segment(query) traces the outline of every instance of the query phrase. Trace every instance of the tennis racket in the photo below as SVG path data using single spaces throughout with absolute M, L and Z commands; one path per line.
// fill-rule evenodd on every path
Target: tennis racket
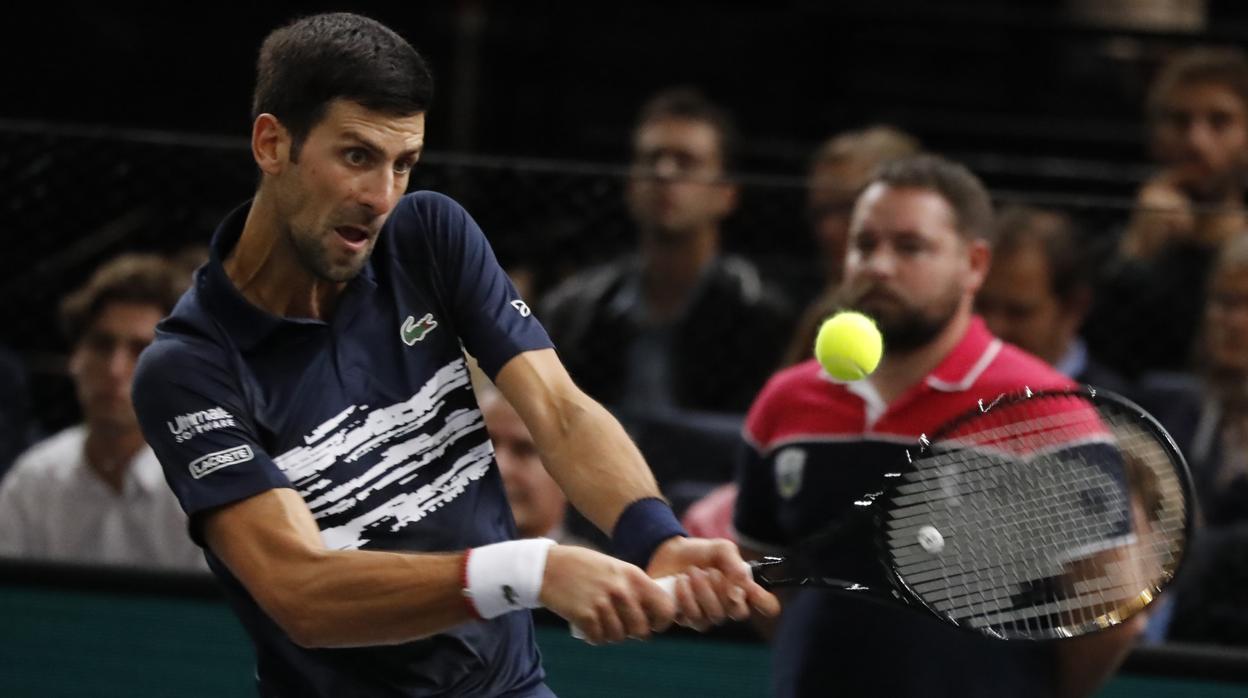
M 923 436 L 895 471 L 886 473 L 882 490 L 863 494 L 843 517 L 780 556 L 752 562 L 754 577 L 763 587 L 813 587 L 906 606 L 956 626 L 1004 640 L 1043 640 L 1077 636 L 1119 625 L 1147 607 L 1176 576 L 1191 532 L 1195 506 L 1187 466 L 1172 439 L 1154 418 L 1130 401 L 1106 391 L 1088 388 L 1004 395 L 946 423 L 931 437 Z

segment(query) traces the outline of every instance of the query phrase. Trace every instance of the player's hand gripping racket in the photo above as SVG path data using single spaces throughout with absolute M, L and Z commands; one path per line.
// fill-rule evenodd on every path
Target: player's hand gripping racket
M 1009 394 L 953 420 L 908 452 L 908 462 L 886 476 L 882 491 L 864 494 L 849 513 L 830 528 L 794 547 L 785 557 L 769 557 L 753 563 L 755 579 L 764 587 L 819 587 L 906 605 L 949 623 L 996 638 L 1037 640 L 1076 636 L 1121 624 L 1151 603 L 1176 575 L 1192 528 L 1194 503 L 1185 461 L 1162 427 L 1139 407 L 1118 396 L 1092 389 Z

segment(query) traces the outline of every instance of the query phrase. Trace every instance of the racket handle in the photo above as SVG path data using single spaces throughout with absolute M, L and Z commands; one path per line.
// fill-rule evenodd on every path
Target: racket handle
M 670 595 L 674 595 L 675 586 L 677 579 L 675 575 L 658 578 L 654 580 L 664 591 Z M 571 624 L 570 629 L 572 637 L 582 640 L 587 639 L 582 629 L 575 624 Z

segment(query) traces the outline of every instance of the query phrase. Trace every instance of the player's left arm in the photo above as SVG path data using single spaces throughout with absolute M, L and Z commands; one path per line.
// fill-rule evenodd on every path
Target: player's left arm
M 545 466 L 580 512 L 617 542 L 624 536 L 647 535 L 645 529 L 655 521 L 641 511 L 649 506 L 659 508 L 660 491 L 643 457 L 618 421 L 601 405 L 575 386 L 553 349 L 540 349 L 517 354 L 500 369 L 495 382 L 531 430 Z M 647 560 L 635 560 L 653 576 L 685 574 L 676 587 L 676 595 L 688 624 L 698 627 L 730 617 L 742 620 L 749 616 L 749 606 L 773 616 L 780 607 L 775 597 L 754 582 L 748 567 L 731 541 L 686 538 L 677 524 L 675 530 L 656 525 L 658 540 Z

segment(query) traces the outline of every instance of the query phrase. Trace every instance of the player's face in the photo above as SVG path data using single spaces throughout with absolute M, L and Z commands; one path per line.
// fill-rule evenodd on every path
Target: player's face
M 1214 277 L 1206 307 L 1205 326 L 1207 351 L 1214 368 L 1248 374 L 1248 268 L 1243 265 L 1231 265 L 1217 271 Z
M 946 328 L 958 312 L 969 311 L 969 300 L 982 282 L 982 270 L 973 258 L 986 259 L 986 253 L 976 255 L 973 247 L 983 251 L 983 243 L 967 243 L 956 230 L 954 212 L 942 196 L 933 191 L 919 188 L 894 188 L 877 182 L 866 189 L 857 201 L 851 221 L 849 243 L 841 292 L 845 305 L 875 318 L 885 339 L 886 351 L 908 351 L 924 346 Z
M 523 537 L 545 536 L 562 521 L 566 507 L 566 499 L 562 491 L 544 468 L 531 434 L 515 410 L 502 397 L 487 398 L 481 408 L 495 452 L 507 497 L 520 533 Z
M 1156 157 L 1165 165 L 1175 170 L 1179 183 L 1193 195 L 1202 198 L 1216 196 L 1239 184 L 1248 165 L 1248 108 L 1231 89 L 1215 83 L 1195 83 L 1176 87 L 1169 96 L 1154 126 L 1153 143 Z
M 713 126 L 703 121 L 677 118 L 661 118 L 644 123 L 635 134 L 632 174 L 628 188 L 630 210 L 638 224 L 647 230 L 666 235 L 683 236 L 717 223 L 728 215 L 735 206 L 736 188 L 722 181 L 724 170 L 718 134 Z
M 425 115 L 397 116 L 376 112 L 352 102 L 338 99 L 330 104 L 323 119 L 308 133 L 297 156 L 276 179 L 278 208 L 301 264 L 313 275 L 331 282 L 346 282 L 358 274 L 374 247 L 382 225 L 407 188 L 410 173 L 424 146 Z
M 157 324 L 163 315 L 159 308 L 146 304 L 115 302 L 105 305 L 75 346 L 70 358 L 70 373 L 74 380 L 78 399 L 87 423 L 92 429 L 138 429 L 138 424 L 130 398 L 134 369 L 140 353 L 153 341 Z
M 975 301 L 976 310 L 984 319 L 990 332 L 1051 363 L 1056 363 L 1067 349 L 1081 318 L 1066 307 L 1053 290 L 1047 257 L 1037 245 L 1026 244 L 1008 253 L 994 255 L 989 271 Z

